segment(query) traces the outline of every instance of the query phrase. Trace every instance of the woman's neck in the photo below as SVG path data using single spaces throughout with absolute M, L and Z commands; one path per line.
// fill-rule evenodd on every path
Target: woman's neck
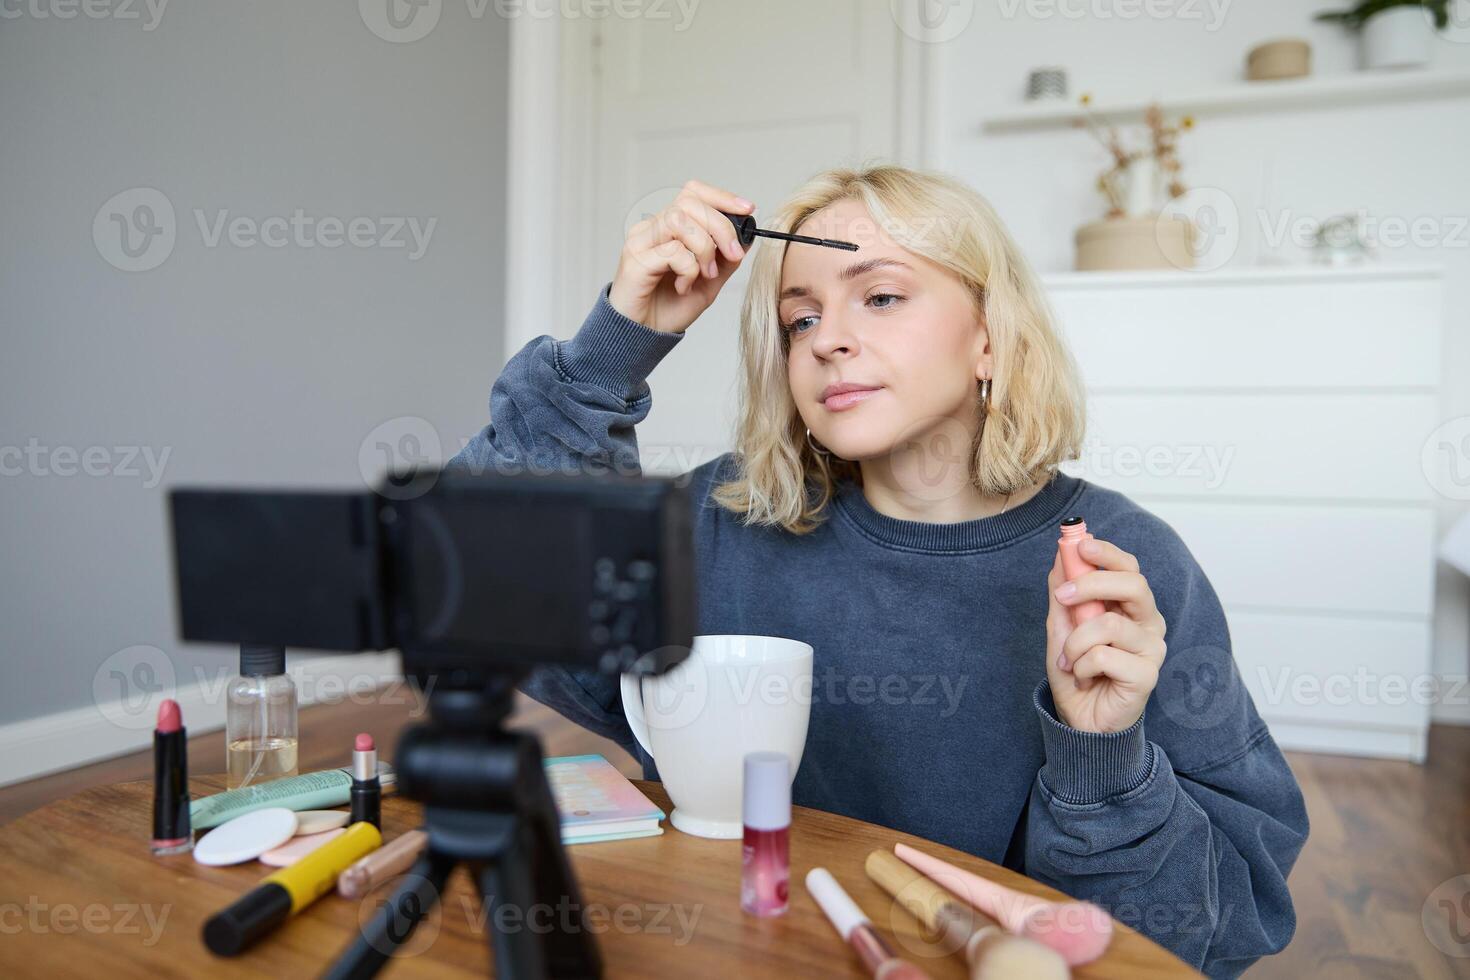
M 1043 485 L 1035 482 L 1008 495 L 985 495 L 970 482 L 968 465 L 938 460 L 932 456 L 911 452 L 896 452 L 885 457 L 860 462 L 863 494 L 868 503 L 880 514 L 898 519 L 943 524 L 962 522 L 995 515 L 1018 506 L 1037 493 Z

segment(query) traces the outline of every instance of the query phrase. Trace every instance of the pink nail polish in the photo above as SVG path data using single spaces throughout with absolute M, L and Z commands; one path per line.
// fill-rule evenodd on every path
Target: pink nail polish
M 1078 546 L 1087 539 L 1086 525 L 1082 517 L 1074 516 L 1061 521 L 1058 545 L 1064 575 L 1069 583 L 1089 572 L 1096 570 L 1096 566 L 1089 563 L 1078 554 Z M 1093 599 L 1070 607 L 1074 628 L 1088 620 L 1102 614 L 1106 608 L 1100 600 Z

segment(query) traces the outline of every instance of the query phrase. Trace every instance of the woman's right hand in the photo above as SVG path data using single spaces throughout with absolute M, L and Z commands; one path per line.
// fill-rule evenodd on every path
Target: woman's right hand
M 753 213 L 754 204 L 730 192 L 691 179 L 671 204 L 649 219 L 642 220 L 629 229 L 609 295 L 609 302 L 619 313 L 656 331 L 681 334 L 709 307 L 744 256 L 735 227 L 722 212 L 744 215 Z

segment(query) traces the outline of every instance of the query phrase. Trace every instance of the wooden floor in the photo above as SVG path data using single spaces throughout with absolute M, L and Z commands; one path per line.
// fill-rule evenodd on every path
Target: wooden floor
M 1297 937 L 1284 953 L 1259 962 L 1247 975 L 1253 978 L 1470 978 L 1470 958 L 1449 958 L 1427 941 L 1420 913 L 1435 886 L 1470 871 L 1470 729 L 1437 726 L 1431 731 L 1429 757 L 1426 766 L 1297 753 L 1288 756 L 1306 797 L 1312 826 L 1309 841 L 1290 878 L 1298 919 Z M 348 764 L 353 734 L 370 730 L 389 760 L 401 726 L 421 714 L 422 706 L 343 703 L 302 710 L 302 771 Z M 152 757 L 144 752 L 0 789 L 0 824 L 87 786 L 150 777 Z M 600 751 L 630 776 L 642 776 L 634 760 L 615 744 L 585 732 L 544 707 L 522 698 L 512 726 L 539 732 L 548 756 Z M 223 736 L 216 731 L 191 739 L 189 750 L 193 772 L 218 772 L 224 769 Z M 1470 930 L 1470 914 L 1458 926 Z

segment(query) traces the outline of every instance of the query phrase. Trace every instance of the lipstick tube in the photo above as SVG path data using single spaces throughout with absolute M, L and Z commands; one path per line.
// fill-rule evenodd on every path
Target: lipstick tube
M 155 777 L 151 850 L 154 855 L 159 856 L 188 852 L 193 846 L 187 773 L 187 734 L 182 722 L 179 705 L 171 698 L 160 703 L 154 738 L 154 773 Z
M 1085 522 L 1081 517 L 1073 516 L 1061 521 L 1058 544 L 1065 580 L 1070 582 L 1091 571 L 1096 571 L 1096 567 L 1082 558 L 1078 552 L 1079 545 L 1092 537 L 1087 531 Z M 1071 606 L 1070 610 L 1074 628 L 1106 611 L 1102 600 L 1093 599 Z
M 807 888 L 839 934 L 851 945 L 872 976 L 878 980 L 921 980 L 930 976 L 917 966 L 900 958 L 875 930 L 870 921 L 837 881 L 825 868 L 813 868 L 806 876 Z
M 381 830 L 381 786 L 377 773 L 377 754 L 373 738 L 369 733 L 359 733 L 356 737 L 353 756 L 353 780 L 350 792 L 350 823 L 366 822 Z

